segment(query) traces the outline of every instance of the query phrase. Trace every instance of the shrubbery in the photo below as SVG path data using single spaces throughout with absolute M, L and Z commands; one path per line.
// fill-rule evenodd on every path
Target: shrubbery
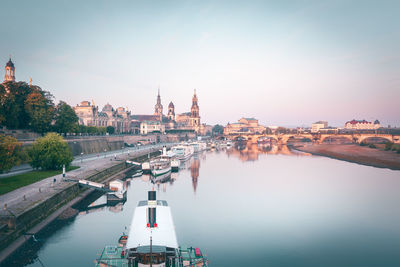
M 37 139 L 30 149 L 28 149 L 28 153 L 31 159 L 30 165 L 37 170 L 39 168 L 43 170 L 52 170 L 61 169 L 64 164 L 67 168 L 69 166 L 73 159 L 72 153 L 68 146 L 66 142 L 61 136 L 56 133 L 49 133 L 45 136 Z
M 21 161 L 22 154 L 21 145 L 23 145 L 14 138 L 9 136 L 0 135 L 0 173 L 4 172 L 5 171 L 9 171 L 13 166 L 18 165 L 19 165 Z

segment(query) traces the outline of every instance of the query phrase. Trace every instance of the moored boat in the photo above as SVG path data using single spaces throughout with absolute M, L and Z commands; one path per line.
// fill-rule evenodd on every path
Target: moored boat
M 170 208 L 166 200 L 156 200 L 156 191 L 148 191 L 148 200 L 139 201 L 134 213 L 126 243 L 125 237 L 121 237 L 124 242 L 120 242 L 123 246 L 106 246 L 96 261 L 96 266 L 100 267 L 105 266 L 114 266 L 118 267 L 127 266 L 137 267 L 141 266 L 168 267 L 199 266 L 208 266 L 208 262 L 206 256 L 201 252 L 199 248 L 187 247 L 182 247 L 178 245 L 172 214 Z
M 109 188 L 111 191 L 112 192 L 107 192 L 107 202 L 114 202 L 125 201 L 126 199 L 127 191 L 122 181 L 117 179 L 118 180 L 114 180 L 109 183 Z
M 151 174 L 156 177 L 171 172 L 171 162 L 170 157 L 165 155 L 161 155 L 150 161 L 150 164 Z
M 193 155 L 194 151 L 193 147 L 188 145 L 178 145 L 171 148 L 172 153 L 174 153 L 175 157 L 181 161 L 181 162 L 185 161 L 191 157 Z

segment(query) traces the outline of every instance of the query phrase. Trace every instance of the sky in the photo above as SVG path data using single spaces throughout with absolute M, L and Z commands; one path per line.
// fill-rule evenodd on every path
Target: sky
M 192 94 L 195 88 L 199 99 L 201 121 L 208 124 L 235 122 L 242 117 L 256 117 L 262 125 L 299 126 L 310 126 L 314 121 L 325 120 L 332 126 L 343 126 L 346 121 L 353 119 L 380 120 L 383 125 L 400 126 L 400 1 L 349 1 L 345 0 L 319 1 L 233 1 L 184 0 L 104 1 L 100 0 L 74 1 L 70 0 L 58 1 L 24 0 L 8 1 L 0 0 L 2 17 L 0 28 L 0 60 L 5 66 L 10 54 L 16 67 L 16 80 L 28 81 L 31 76 L 33 83 L 52 93 L 56 101 L 63 100 L 73 106 L 85 100 L 94 101 L 101 109 L 107 102 L 116 107 L 127 107 L 135 114 L 153 114 L 159 87 L 165 114 L 169 101 L 174 102 L 176 114 L 190 111 Z

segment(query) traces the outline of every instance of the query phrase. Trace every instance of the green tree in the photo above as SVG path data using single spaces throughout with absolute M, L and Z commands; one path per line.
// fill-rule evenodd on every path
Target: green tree
M 30 165 L 36 169 L 40 168 L 43 170 L 57 169 L 61 169 L 64 164 L 67 168 L 69 166 L 73 159 L 72 153 L 65 140 L 61 136 L 56 133 L 49 133 L 45 136 L 37 139 L 30 149 L 29 148 L 28 153 L 31 159 Z
M 25 108 L 25 101 L 28 95 L 32 92 L 32 88 L 28 84 L 24 82 L 13 82 L 9 81 L 11 82 L 6 82 L 0 85 L 0 112 L 1 124 L 5 126 L 10 129 L 25 128 L 29 128 L 29 123 L 30 117 Z
M 55 124 L 54 126 L 57 132 L 62 133 L 69 133 L 76 132 L 76 130 L 78 126 L 78 121 L 79 119 L 72 107 L 63 101 L 60 101 L 56 108 L 55 119 Z
M 223 134 L 224 131 L 224 127 L 222 125 L 216 124 L 218 125 L 213 126 L 212 130 L 212 134 L 214 135 L 218 135 Z
M 22 153 L 21 146 L 22 144 L 19 142 L 13 137 L 2 135 L 0 135 L 0 173 L 4 172 L 5 171 L 9 171 L 12 167 L 20 164 L 21 160 Z
M 52 96 L 47 92 L 35 88 L 27 97 L 25 101 L 25 109 L 28 114 L 30 118 L 29 127 L 34 131 L 40 133 L 44 133 L 50 130 L 52 121 L 54 114 L 54 105 L 52 101 Z
M 116 129 L 112 126 L 107 126 L 106 128 L 106 132 L 110 134 L 114 134 L 115 130 Z

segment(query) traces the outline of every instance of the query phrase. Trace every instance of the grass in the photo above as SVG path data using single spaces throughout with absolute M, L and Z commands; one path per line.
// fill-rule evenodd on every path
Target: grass
M 2 195 L 9 192 L 24 186 L 31 184 L 49 177 L 51 177 L 62 173 L 62 170 L 45 170 L 47 171 L 35 170 L 37 171 L 33 171 L 8 177 L 2 178 L 0 178 L 0 195 Z M 71 166 L 66 169 L 66 171 L 69 171 L 74 170 L 79 168 L 79 166 Z

